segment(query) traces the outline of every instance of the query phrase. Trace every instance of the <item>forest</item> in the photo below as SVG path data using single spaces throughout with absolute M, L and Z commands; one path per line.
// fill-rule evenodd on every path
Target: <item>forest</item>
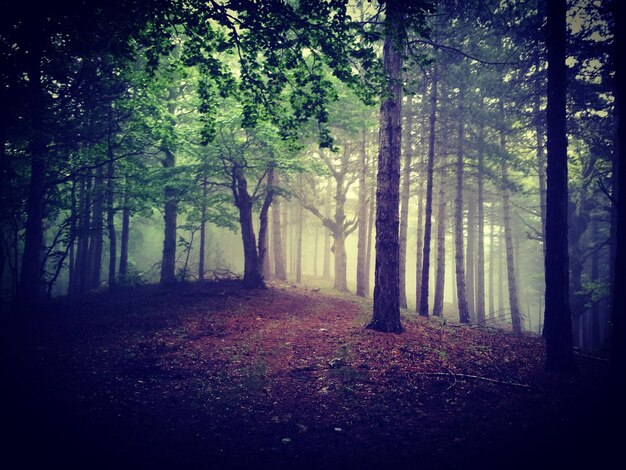
M 77 466 L 232 468 L 503 468 L 555 460 L 576 469 L 610 461 L 620 433 L 609 430 L 623 418 L 626 387 L 625 277 L 624 152 L 624 17 L 618 0 L 69 0 L 38 5 L 2 0 L 0 19 L 0 318 L 6 418 L 14 432 L 10 450 L 28 466 L 40 458 Z

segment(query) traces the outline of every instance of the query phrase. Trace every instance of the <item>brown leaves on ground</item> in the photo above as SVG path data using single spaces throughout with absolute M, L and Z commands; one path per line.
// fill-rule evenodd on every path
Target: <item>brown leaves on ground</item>
M 604 393 L 605 362 L 581 358 L 581 375 L 562 379 L 543 373 L 544 346 L 541 338 L 408 316 L 402 320 L 406 330 L 400 335 L 379 333 L 363 328 L 370 316 L 370 303 L 359 299 L 278 285 L 262 291 L 242 290 L 237 282 L 226 281 L 162 288 L 155 286 L 54 302 L 42 315 L 5 327 L 8 363 L 13 373 L 16 433 L 23 442 L 49 442 L 43 432 L 49 427 L 53 429 L 53 455 L 63 458 L 87 453 L 99 462 L 186 466 L 277 468 L 379 466 L 442 468 L 489 462 L 497 466 L 502 458 L 510 464 L 556 448 L 543 439 L 546 433 L 566 431 L 570 426 L 587 424 L 585 408 L 592 396 Z

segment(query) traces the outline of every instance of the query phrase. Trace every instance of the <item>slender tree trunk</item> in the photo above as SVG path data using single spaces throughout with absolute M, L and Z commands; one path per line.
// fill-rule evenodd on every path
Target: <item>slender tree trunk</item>
M 502 158 L 500 166 L 503 185 L 502 198 L 503 223 L 504 229 L 506 253 L 509 302 L 511 313 L 512 328 L 514 332 L 521 333 L 522 329 L 520 309 L 519 308 L 516 273 L 510 210 L 510 183 L 508 177 L 508 167 L 506 157 Z M 500 145 L 504 153 L 506 149 L 506 145 L 504 129 L 505 128 L 501 127 L 500 134 Z M 501 108 L 502 115 L 504 114 L 502 103 Z
M 489 317 L 490 322 L 495 321 L 495 312 L 494 291 L 495 289 L 493 280 L 495 260 L 495 217 L 495 201 L 491 203 L 490 218 L 489 255 L 488 289 Z
M 475 199 L 473 191 L 467 191 L 467 229 L 466 260 L 466 293 L 468 305 L 468 309 L 471 323 L 476 321 L 475 300 L 475 275 L 474 256 L 476 220 L 475 221 L 476 210 Z M 470 181 L 469 174 L 466 180 Z
M 303 206 L 299 202 L 298 207 L 297 220 L 296 259 L 296 281 L 299 285 L 302 281 L 302 249 L 303 227 L 303 222 L 304 218 L 303 211 Z M 301 191 L 302 189 L 302 176 L 300 173 L 298 176 L 298 184 Z
M 591 310 L 591 319 L 590 326 L 591 334 L 590 336 L 591 348 L 596 349 L 600 347 L 600 302 L 594 299 Z M 600 282 L 600 255 L 599 250 L 595 250 L 591 258 L 591 278 L 593 282 Z M 594 219 L 592 221 L 592 238 L 595 244 L 599 239 L 598 221 Z
M 357 234 L 358 238 L 357 245 L 356 295 L 364 298 L 367 294 L 367 288 L 365 284 L 366 278 L 365 266 L 367 243 L 367 198 L 366 175 L 366 132 L 364 128 L 362 131 L 361 148 L 359 164 L 358 195 L 358 225 Z
M 272 165 L 267 172 L 267 187 L 265 197 L 261 209 L 259 217 L 259 233 L 258 250 L 257 254 L 258 258 L 257 276 L 262 281 L 255 287 L 260 288 L 265 288 L 264 275 L 266 271 L 265 266 L 269 262 L 267 253 L 268 243 L 268 215 L 270 207 L 273 201 L 274 193 L 274 169 Z M 299 243 L 301 247 L 301 221 L 300 224 L 300 238 Z M 301 255 L 300 251 L 298 255 L 300 264 Z
M 284 199 L 281 205 L 282 209 L 281 228 L 282 232 L 283 252 L 283 257 L 286 275 L 285 279 L 287 278 L 287 274 L 290 273 L 289 256 L 290 254 L 288 249 L 290 241 L 289 232 L 289 203 Z
M 164 237 L 162 259 L 160 280 L 161 284 L 171 284 L 176 282 L 176 275 L 175 270 L 176 266 L 176 245 L 177 241 L 176 237 L 177 223 L 178 195 L 178 191 L 170 184 L 166 183 L 163 190 L 164 200 Z M 165 157 L 162 163 L 165 169 L 174 168 L 176 163 L 175 155 L 168 149 L 163 150 Z
M 438 76 L 438 67 L 436 63 L 433 67 L 433 73 L 430 98 L 429 137 L 428 156 L 427 167 L 426 198 L 424 220 L 424 238 L 422 268 L 422 277 L 419 310 L 419 315 L 428 317 L 429 313 L 428 301 L 429 291 L 430 261 L 431 238 L 432 216 L 432 203 L 434 160 L 436 124 L 437 100 Z
M 421 300 L 421 291 L 423 276 L 422 277 L 423 259 L 423 223 L 424 187 L 423 178 L 425 166 L 424 155 L 422 152 L 421 156 L 418 189 L 417 222 L 417 230 L 416 237 L 417 241 L 416 245 L 416 312 L 419 313 L 419 311 Z M 425 128 L 424 123 L 421 129 Z M 426 140 L 422 139 L 422 143 Z
M 76 191 L 77 187 L 76 180 L 72 178 L 71 197 L 71 215 L 69 256 L 68 269 L 68 289 L 67 294 L 70 296 L 76 293 L 75 289 L 77 284 L 76 281 L 76 243 L 78 223 L 78 215 Z
M 439 173 L 438 212 L 437 213 L 437 249 L 436 272 L 436 280 L 433 309 L 433 316 L 443 316 L 443 307 L 445 283 L 445 254 L 446 242 L 445 238 L 446 226 L 446 196 L 445 192 L 446 186 L 447 144 L 447 125 L 442 122 L 441 130 L 443 137 L 442 151 Z
M 206 235 L 207 209 L 207 186 L 208 182 L 206 176 L 203 176 L 202 183 L 202 195 L 201 210 L 200 233 L 199 261 L 198 274 L 198 278 L 201 282 L 204 280 L 205 266 Z
M 89 254 L 91 270 L 90 283 L 90 289 L 98 289 L 101 279 L 102 256 L 103 250 L 103 223 L 105 195 L 103 180 L 103 167 L 101 166 L 96 169 L 96 173 L 94 183 L 94 195 L 93 210 L 91 228 L 91 239 L 89 249 Z
M 387 5 L 386 17 L 387 31 L 384 44 L 383 57 L 384 69 L 388 76 L 389 82 L 380 107 L 380 122 L 376 209 L 376 254 L 373 318 L 367 328 L 387 332 L 401 332 L 399 297 L 399 255 L 398 222 L 401 144 L 402 82 L 402 50 L 395 49 L 400 46 L 394 35 L 402 21 L 401 5 L 395 1 L 389 1 Z
M 129 192 L 128 187 L 126 187 L 124 197 L 124 206 L 122 212 L 122 220 L 121 243 L 120 249 L 119 272 L 119 278 L 121 283 L 124 284 L 128 281 L 127 277 L 128 273 L 129 240 L 130 226 L 130 209 Z M 126 186 L 128 186 L 127 182 Z
M 24 228 L 24 245 L 17 297 L 19 303 L 26 304 L 42 297 L 43 291 L 41 265 L 41 256 L 44 234 L 43 221 L 44 217 L 46 184 L 45 180 L 47 152 L 47 140 L 44 119 L 45 97 L 40 70 L 40 62 L 43 52 L 44 45 L 35 40 L 32 51 L 30 51 L 27 71 L 29 82 L 31 104 L 30 113 L 30 123 L 34 132 L 28 148 L 30 155 L 30 178 L 27 195 L 26 206 L 26 220 Z
M 369 214 L 368 221 L 368 226 L 367 245 L 365 265 L 365 277 L 364 281 L 365 289 L 365 295 L 368 296 L 370 291 L 371 258 L 372 252 L 374 219 L 375 209 L 375 191 L 373 183 L 370 188 Z
M 501 225 L 499 230 L 498 245 L 498 317 L 501 321 L 504 320 L 505 314 L 505 308 L 504 275 L 504 262 L 503 249 L 504 229 Z
M 563 373 L 573 371 L 576 367 L 573 360 L 571 314 L 569 304 L 569 273 L 567 220 L 568 200 L 568 186 L 566 111 L 566 94 L 567 72 L 565 61 L 566 55 L 566 0 L 554 0 L 547 3 L 547 30 L 546 42 L 548 54 L 547 146 L 546 257 L 545 263 L 546 279 L 544 334 L 546 341 L 546 370 Z
M 116 274 L 117 239 L 116 237 L 115 220 L 115 209 L 114 204 L 115 200 L 114 189 L 114 183 L 115 173 L 114 162 L 112 152 L 110 152 L 107 164 L 107 225 L 109 244 L 109 257 L 108 280 L 108 285 L 110 289 L 115 288 L 117 279 Z
M 89 268 L 89 259 L 88 255 L 89 247 L 89 225 L 92 202 L 91 192 L 92 180 L 90 175 L 81 181 L 81 186 L 79 208 L 79 228 L 76 265 L 77 265 L 77 274 L 76 278 L 77 284 L 75 291 L 82 294 L 88 290 Z
M 281 201 L 280 197 L 274 197 L 272 209 L 272 236 L 274 263 L 274 274 L 276 278 L 283 281 L 286 280 L 286 275 L 284 255 L 280 213 Z
M 406 285 L 406 262 L 407 240 L 408 214 L 410 190 L 411 167 L 412 153 L 412 125 L 413 119 L 412 96 L 408 94 L 405 113 L 406 117 L 404 133 L 405 146 L 403 162 L 402 175 L 400 219 L 399 246 L 399 274 L 400 308 L 407 308 Z
M 460 323 L 469 323 L 470 319 L 467 299 L 466 294 L 464 257 L 463 234 L 463 189 L 464 167 L 464 107 L 462 94 L 459 98 L 458 125 L 458 143 L 456 177 L 455 225 L 455 250 L 457 295 L 459 314 Z
M 476 294 L 476 316 L 478 325 L 481 326 L 485 325 L 485 289 L 484 282 L 485 275 L 484 271 L 485 267 L 484 238 L 485 237 L 484 230 L 484 156 L 482 148 L 484 137 L 484 125 L 481 119 L 479 130 L 478 173 L 477 177 L 478 181 L 478 235 L 477 239 Z
M 536 138 L 536 150 L 537 158 L 538 178 L 540 201 L 541 227 L 543 252 L 544 254 L 544 264 L 545 262 L 545 249 L 546 245 L 545 241 L 546 237 L 545 231 L 546 219 L 546 161 L 543 146 L 543 128 L 539 119 L 537 119 L 536 130 L 535 128 Z M 537 117 L 540 113 L 540 103 L 539 105 L 540 96 L 537 92 L 534 99 L 534 112 Z
M 618 143 L 615 157 L 617 173 L 614 180 L 616 183 L 613 195 L 616 201 L 615 216 L 615 243 L 611 305 L 611 321 L 612 319 L 610 370 L 611 381 L 614 388 L 614 396 L 623 413 L 623 397 L 626 390 L 626 298 L 624 290 L 626 283 L 626 221 L 626 173 L 626 120 L 624 113 L 626 106 L 624 84 L 626 80 L 626 62 L 624 56 L 626 49 L 624 11 L 622 2 L 614 1 L 611 5 L 614 14 L 615 24 L 615 61 L 616 105 L 618 124 L 617 135 Z
M 314 232 L 314 246 L 313 267 L 313 275 L 318 278 L 318 259 L 319 237 L 319 229 L 316 225 Z

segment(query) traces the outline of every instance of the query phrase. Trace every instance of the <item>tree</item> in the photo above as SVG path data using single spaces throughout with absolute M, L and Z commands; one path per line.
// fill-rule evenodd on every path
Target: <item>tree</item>
M 546 340 L 546 369 L 558 373 L 566 373 L 575 370 L 572 346 L 572 329 L 569 302 L 569 277 L 567 215 L 568 202 L 567 175 L 566 93 L 567 73 L 565 61 L 566 55 L 566 0 L 553 0 L 547 3 L 547 25 L 546 40 L 548 64 L 547 137 L 547 177 L 545 279 L 546 284 L 545 299 L 545 315 L 543 334 Z

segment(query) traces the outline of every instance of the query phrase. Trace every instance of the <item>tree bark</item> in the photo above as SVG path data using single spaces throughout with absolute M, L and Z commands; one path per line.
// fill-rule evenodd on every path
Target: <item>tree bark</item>
M 281 201 L 279 197 L 274 197 L 272 205 L 272 236 L 274 264 L 274 276 L 278 279 L 284 281 L 286 280 L 286 274 L 285 265 L 283 244 L 281 226 L 281 220 L 280 213 Z
M 445 280 L 445 260 L 446 242 L 445 238 L 446 226 L 446 196 L 445 191 L 446 187 L 447 143 L 447 125 L 442 118 L 441 132 L 443 136 L 442 142 L 441 157 L 439 173 L 438 207 L 437 214 L 437 248 L 436 271 L 436 279 L 433 309 L 433 316 L 443 316 L 443 311 Z
M 507 157 L 503 157 L 500 164 L 502 181 L 504 186 L 502 192 L 502 207 L 506 254 L 509 303 L 513 331 L 520 334 L 522 330 L 521 317 L 518 300 L 517 284 L 511 220 L 510 209 L 510 183 L 508 177 L 508 172 Z M 504 127 L 500 128 L 500 144 L 504 154 L 507 146 L 506 145 Z M 501 111 L 503 115 L 503 106 L 501 103 Z
M 128 273 L 129 240 L 130 226 L 130 211 L 129 190 L 126 186 L 124 196 L 124 206 L 122 212 L 122 226 L 120 248 L 119 273 L 119 278 L 121 283 L 124 284 L 129 280 L 127 279 Z
M 367 247 L 365 265 L 365 277 L 364 281 L 365 287 L 365 295 L 368 296 L 370 291 L 371 258 L 372 252 L 373 230 L 374 225 L 375 203 L 375 193 L 374 184 L 372 184 L 370 188 L 370 194 L 368 224 Z
M 383 65 L 389 81 L 381 103 L 377 184 L 376 211 L 376 254 L 373 317 L 367 328 L 385 332 L 401 332 L 399 297 L 399 254 L 398 223 L 401 144 L 402 80 L 402 50 L 397 49 L 400 45 L 394 35 L 402 21 L 402 12 L 398 2 L 390 1 L 387 5 L 386 19 L 387 29 L 383 51 Z
M 90 271 L 90 289 L 98 289 L 101 279 L 102 256 L 103 250 L 103 227 L 104 205 L 105 193 L 103 181 L 103 167 L 101 166 L 96 169 L 94 182 L 93 203 L 93 211 L 90 232 L 89 257 Z
M 576 369 L 573 358 L 571 315 L 569 301 L 569 272 L 567 219 L 568 203 L 568 186 L 566 111 L 566 95 L 567 71 L 565 62 L 566 54 L 566 0 L 553 0 L 547 3 L 547 29 L 546 42 L 548 54 L 547 146 L 546 254 L 545 259 L 545 278 L 546 283 L 544 329 L 543 334 L 546 340 L 546 370 L 561 373 L 570 372 Z
M 206 241 L 207 195 L 207 185 L 208 183 L 206 175 L 202 177 L 202 195 L 201 210 L 200 233 L 199 259 L 198 270 L 198 278 L 201 282 L 204 280 L 206 251 Z
M 178 197 L 178 192 L 174 186 L 166 182 L 163 190 L 164 202 L 164 237 L 160 280 L 161 284 L 171 284 L 176 282 L 176 245 L 177 241 L 176 237 L 177 223 Z M 175 154 L 168 149 L 163 149 L 165 157 L 162 162 L 163 167 L 167 169 L 174 168 L 176 163 Z
M 296 260 L 296 281 L 299 285 L 302 281 L 302 250 L 303 228 L 303 223 L 304 217 L 302 204 L 299 203 L 297 208 L 298 212 L 297 215 L 297 219 Z M 298 184 L 301 192 L 302 188 L 302 176 L 300 173 L 298 176 Z
M 476 322 L 475 297 L 475 270 L 474 257 L 476 220 L 475 219 L 476 210 L 475 197 L 473 191 L 467 191 L 467 224 L 466 263 L 466 292 L 470 322 Z M 469 174 L 465 179 L 471 181 Z
M 479 142 L 478 159 L 478 195 L 477 193 L 478 213 L 477 261 L 476 272 L 476 315 L 478 326 L 485 326 L 485 275 L 484 271 L 485 267 L 484 238 L 485 237 L 484 230 L 484 156 L 482 148 L 484 137 L 484 124 L 481 119 L 479 126 L 479 134 L 478 138 Z
M 456 173 L 455 227 L 455 260 L 458 309 L 459 309 L 459 318 L 461 323 L 470 323 L 470 318 L 466 294 L 464 256 L 463 235 L 463 189 L 464 167 L 464 109 L 463 96 L 459 96 L 458 125 L 458 143 Z
M 116 271 L 117 243 L 117 239 L 115 225 L 115 209 L 114 205 L 115 201 L 114 186 L 115 170 L 112 151 L 109 155 L 109 160 L 107 163 L 107 227 L 109 243 L 109 257 L 108 280 L 108 285 L 110 289 L 115 288 L 117 280 Z
M 357 235 L 358 239 L 357 244 L 356 296 L 366 297 L 367 293 L 367 289 L 365 284 L 366 276 L 365 267 L 367 243 L 367 198 L 366 175 L 366 132 L 364 128 L 362 132 L 361 148 L 359 164 L 358 195 L 358 224 Z
M 436 125 L 437 99 L 438 77 L 438 67 L 436 62 L 433 67 L 433 73 L 430 98 L 429 137 L 427 168 L 426 197 L 424 219 L 424 237 L 422 267 L 422 274 L 419 309 L 419 315 L 428 317 L 429 313 L 429 304 L 428 300 L 429 294 L 430 259 L 431 241 L 433 181 Z
M 274 169 L 271 165 L 267 173 L 266 179 L 267 184 L 266 191 L 259 217 L 259 235 L 258 250 L 257 254 L 258 258 L 258 275 L 261 279 L 261 281 L 257 287 L 261 288 L 265 288 L 264 275 L 266 271 L 265 264 L 268 263 L 267 249 L 268 245 L 268 215 L 270 207 L 273 201 L 274 193 Z M 302 231 L 300 226 L 300 239 L 299 243 L 301 247 L 301 235 Z M 299 253 L 299 259 L 301 259 L 301 253 Z
M 330 238 L 330 234 L 329 229 L 326 228 L 324 232 L 324 248 L 323 271 L 323 279 L 330 279 L 330 257 L 331 253 Z M 324 210 L 324 217 L 328 220 L 330 217 L 330 206 L 331 202 L 332 188 L 330 184 L 327 184 L 326 198 Z
M 400 220 L 399 243 L 399 274 L 400 308 L 407 308 L 406 285 L 406 262 L 407 240 L 408 214 L 410 190 L 411 167 L 412 153 L 412 125 L 413 119 L 412 96 L 408 94 L 406 103 L 405 114 L 406 118 L 405 127 L 403 134 L 405 143 L 403 163 L 402 171 Z

